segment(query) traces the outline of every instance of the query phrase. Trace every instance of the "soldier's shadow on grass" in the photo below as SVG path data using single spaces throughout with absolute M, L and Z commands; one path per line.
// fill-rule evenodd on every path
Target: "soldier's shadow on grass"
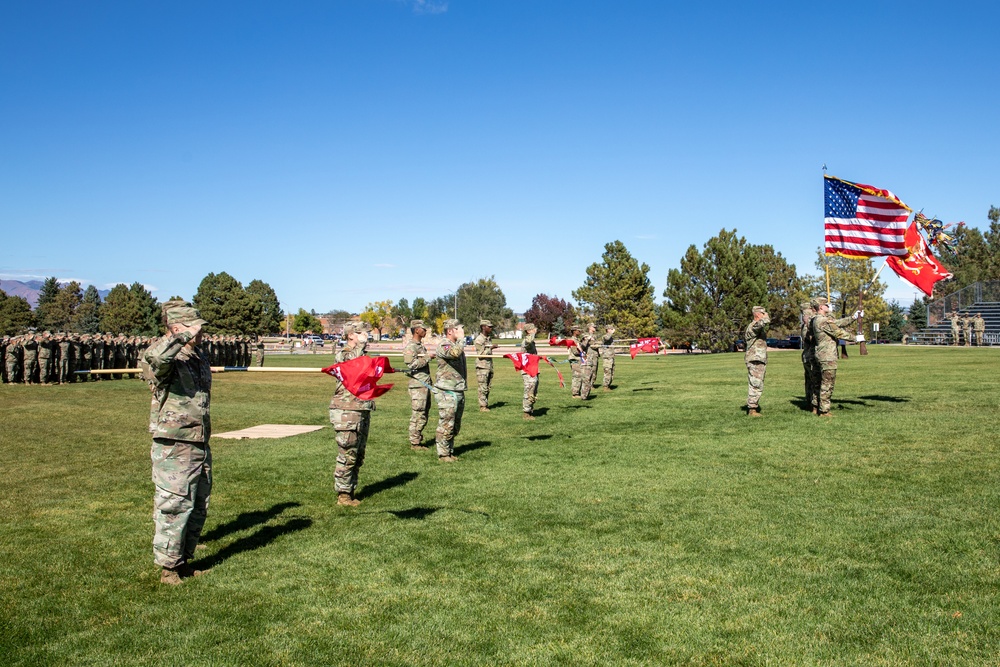
M 901 403 L 910 402 L 910 397 L 903 397 L 880 395 L 866 395 L 864 396 L 859 396 L 860 399 L 866 400 L 887 402 L 896 403 Z
M 456 456 L 464 453 L 474 451 L 481 448 L 492 446 L 493 443 L 489 441 L 478 441 L 455 447 L 453 452 Z
M 798 397 L 790 401 L 791 404 L 795 406 L 804 411 L 812 411 L 812 404 L 805 399 L 805 397 Z
M 533 410 L 533 414 L 537 417 L 538 416 L 543 416 L 548 413 L 549 408 L 545 407 L 541 407 L 543 408 L 538 408 Z
M 404 485 L 412 481 L 418 477 L 418 472 L 403 472 L 370 485 L 366 485 L 356 496 L 358 500 L 364 499 L 393 488 Z
M 532 441 L 538 441 L 551 439 L 554 436 L 550 434 L 542 434 L 538 435 L 525 436 L 525 439 Z
M 219 525 L 202 535 L 200 542 L 205 543 L 220 539 L 234 533 L 249 529 L 267 522 L 279 515 L 287 509 L 300 506 L 299 502 L 290 501 L 276 504 L 266 510 L 243 512 L 234 519 Z
M 234 556 L 266 546 L 281 536 L 306 529 L 314 523 L 310 518 L 297 517 L 288 520 L 284 524 L 263 526 L 251 535 L 239 539 L 222 549 L 218 552 L 207 557 L 196 561 L 197 567 L 202 570 L 212 568 Z
M 496 408 L 500 408 L 505 406 L 508 404 L 504 401 L 498 401 L 500 402 L 495 402 L 489 405 L 491 409 Z
M 644 392 L 648 391 L 650 392 L 654 391 L 654 387 L 646 387 L 644 388 L 636 388 L 631 391 L 636 392 Z
M 573 404 L 575 405 L 570 405 L 564 407 L 567 409 L 590 409 L 592 406 L 584 404 Z
M 489 514 L 485 512 L 458 508 L 438 507 L 414 507 L 402 510 L 383 510 L 378 513 L 387 513 L 392 515 L 401 520 L 423 520 L 441 510 L 450 510 L 472 515 L 478 515 L 486 518 L 490 518 Z

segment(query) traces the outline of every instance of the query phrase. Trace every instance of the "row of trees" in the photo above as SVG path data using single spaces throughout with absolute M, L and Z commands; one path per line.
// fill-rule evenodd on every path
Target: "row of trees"
M 129 286 L 118 284 L 102 300 L 99 291 L 92 285 L 83 290 L 78 282 L 74 281 L 61 285 L 54 276 L 43 281 L 35 310 L 23 297 L 11 297 L 0 291 L 0 334 L 13 335 L 31 329 L 85 333 L 107 332 L 134 335 L 154 336 L 162 333 L 161 304 L 141 283 L 136 282 Z M 224 271 L 219 274 L 211 273 L 202 280 L 193 302 L 210 325 L 205 328 L 208 333 L 236 334 L 262 334 L 278 332 L 282 329 L 283 316 L 275 291 L 266 283 L 255 279 L 246 288 Z

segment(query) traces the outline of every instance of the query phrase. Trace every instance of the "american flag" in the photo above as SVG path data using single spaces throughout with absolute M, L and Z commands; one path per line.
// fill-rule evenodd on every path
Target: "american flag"
M 825 253 L 849 257 L 898 256 L 908 255 L 904 238 L 908 216 L 911 210 L 890 191 L 878 189 L 868 185 L 849 182 L 830 176 L 825 176 Z

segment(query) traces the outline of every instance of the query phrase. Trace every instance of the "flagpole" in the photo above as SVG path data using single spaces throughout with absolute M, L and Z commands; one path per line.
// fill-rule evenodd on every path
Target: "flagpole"
M 865 289 L 864 287 L 864 293 L 867 293 L 874 285 L 880 274 L 887 264 L 887 257 L 883 263 L 883 264 L 876 273 L 871 281 Z

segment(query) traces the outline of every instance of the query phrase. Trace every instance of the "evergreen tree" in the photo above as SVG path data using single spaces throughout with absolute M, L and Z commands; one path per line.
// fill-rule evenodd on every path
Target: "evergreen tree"
M 414 320 L 413 311 L 406 298 L 400 298 L 393 308 L 393 314 L 401 324 L 404 327 L 408 326 L 408 322 L 413 318 Z
M 320 320 L 304 309 L 300 308 L 298 312 L 293 319 L 292 330 L 297 333 L 302 334 L 310 332 L 313 333 L 318 333 L 322 331 L 322 324 Z
M 102 332 L 115 334 L 128 332 L 133 324 L 131 317 L 131 300 L 128 287 L 123 284 L 117 284 L 109 292 L 100 311 L 100 328 Z
M 133 335 L 140 335 L 151 336 L 158 335 L 163 331 L 161 307 L 156 298 L 139 282 L 134 282 L 129 289 L 129 294 L 136 323 L 130 331 Z
M 158 301 L 138 281 L 129 287 L 119 283 L 110 291 L 100 309 L 100 331 L 115 334 L 120 333 L 128 335 L 158 335 L 161 331 L 161 316 Z
M 56 316 L 52 311 L 55 307 L 55 303 L 60 291 L 60 287 L 56 277 L 50 277 L 45 279 L 39 293 L 35 309 L 35 318 L 39 327 L 43 329 L 59 329 L 55 326 Z
M 888 303 L 888 320 L 887 325 L 878 332 L 877 336 L 873 333 L 872 338 L 885 339 L 895 342 L 900 341 L 907 327 L 907 317 L 906 310 L 899 304 L 895 302 Z
M 26 332 L 34 323 L 34 314 L 27 300 L 18 296 L 8 296 L 4 291 L 0 289 L 0 335 L 16 335 Z
M 505 296 L 496 281 L 494 275 L 488 278 L 481 278 L 476 281 L 462 284 L 457 291 L 457 304 L 458 320 L 465 325 L 467 331 L 474 333 L 479 331 L 479 322 L 483 319 L 489 319 L 497 330 L 508 328 L 513 318 L 513 311 L 507 307 Z
M 258 335 L 274 334 L 283 330 L 284 314 L 280 306 L 276 293 L 268 283 L 255 279 L 248 284 L 245 291 L 245 295 L 250 313 L 254 318 L 251 328 L 243 333 L 254 333 Z
M 202 280 L 193 299 L 193 304 L 199 311 L 203 319 L 208 323 L 205 327 L 206 333 L 219 333 L 227 335 L 254 332 L 259 324 L 252 309 L 247 308 L 246 294 L 242 284 L 226 272 L 216 274 L 211 272 Z
M 73 323 L 73 329 L 81 333 L 92 334 L 101 332 L 100 323 L 100 316 L 101 300 L 99 292 L 95 286 L 89 285 L 84 292 L 80 305 L 77 307 Z
M 72 281 L 61 288 L 54 299 L 50 301 L 46 309 L 48 328 L 60 331 L 68 331 L 73 328 L 73 323 L 75 319 L 76 311 L 82 301 L 81 285 L 76 281 Z
M 426 301 L 421 297 L 415 298 L 411 307 L 412 317 L 416 319 L 421 319 L 427 321 L 430 317 Z
M 654 289 L 648 278 L 649 266 L 644 263 L 640 264 L 629 252 L 622 242 L 617 240 L 605 245 L 602 262 L 593 264 L 586 269 L 587 277 L 583 286 L 572 292 L 572 296 L 584 310 L 589 310 L 600 324 L 613 324 L 626 337 L 648 336 L 656 332 L 656 306 L 654 302 Z
M 915 332 L 927 327 L 927 298 L 918 298 L 910 307 L 908 313 L 908 322 Z

